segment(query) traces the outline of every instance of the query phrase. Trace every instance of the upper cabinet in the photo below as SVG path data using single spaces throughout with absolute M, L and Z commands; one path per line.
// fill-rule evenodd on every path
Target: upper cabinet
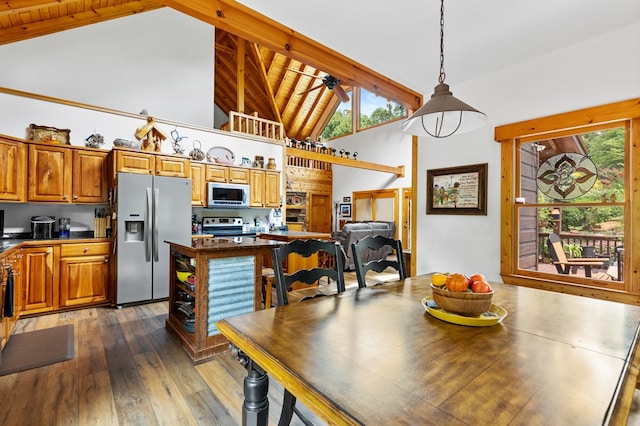
M 5 201 L 24 202 L 26 199 L 26 176 L 25 172 L 27 165 L 27 152 L 25 144 L 23 142 L 0 138 L 0 168 L 4 175 L 4 179 L 0 180 L 0 200 Z
M 197 207 L 206 207 L 206 194 L 207 196 L 206 187 L 206 183 L 205 174 L 206 168 L 205 164 L 193 162 L 192 161 L 190 165 L 191 169 L 192 189 L 192 206 Z
M 206 170 L 206 181 L 211 182 L 218 182 L 242 184 L 249 184 L 250 179 L 249 176 L 249 169 L 238 167 L 232 167 L 221 165 L 207 165 Z
M 28 191 L 28 200 L 40 202 L 71 202 L 72 196 L 72 151 L 67 147 L 59 145 L 51 145 L 29 144 Z
M 250 185 L 251 189 L 250 206 L 253 207 L 280 207 L 280 172 L 251 169 L 250 174 L 251 180 Z
M 28 201 L 37 202 L 80 203 L 107 203 L 106 168 L 107 152 L 99 150 L 83 149 L 72 149 L 68 146 L 39 144 L 29 144 L 28 169 Z
M 72 203 L 104 203 L 108 201 L 108 195 L 107 181 L 105 177 L 107 173 L 107 152 L 84 150 L 74 150 L 73 155 L 73 177 L 72 181 L 73 193 Z
M 155 154 L 150 152 L 130 150 L 118 148 L 119 149 L 113 149 L 115 173 L 122 172 L 174 177 L 190 177 L 190 162 L 188 158 L 177 156 Z

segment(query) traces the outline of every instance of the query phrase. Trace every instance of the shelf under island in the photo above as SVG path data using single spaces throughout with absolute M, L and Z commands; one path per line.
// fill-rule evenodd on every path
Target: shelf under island
M 244 237 L 238 238 L 205 238 L 193 240 L 192 245 L 187 246 L 167 241 L 170 246 L 170 280 L 169 312 L 165 328 L 179 339 L 188 355 L 196 362 L 203 361 L 215 354 L 225 351 L 229 345 L 227 339 L 218 332 L 215 323 L 224 318 L 260 309 L 262 305 L 262 297 L 261 293 L 263 258 L 270 255 L 273 248 L 283 244 L 277 241 Z M 179 278 L 177 272 L 184 272 Z

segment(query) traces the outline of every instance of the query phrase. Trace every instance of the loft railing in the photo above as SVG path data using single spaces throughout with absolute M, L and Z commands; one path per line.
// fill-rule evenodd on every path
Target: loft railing
M 231 111 L 229 117 L 229 130 L 232 132 L 236 132 L 258 136 L 278 141 L 282 141 L 284 138 L 284 127 L 281 123 L 258 117 L 256 113 L 252 115 Z

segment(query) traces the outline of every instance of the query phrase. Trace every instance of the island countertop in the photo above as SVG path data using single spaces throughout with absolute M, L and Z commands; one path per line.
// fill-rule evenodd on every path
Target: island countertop
M 181 244 L 170 241 L 164 241 L 172 245 L 179 246 L 198 251 L 218 251 L 241 250 L 256 248 L 272 248 L 281 245 L 281 243 L 277 241 L 258 238 L 246 237 L 214 237 L 210 238 L 193 238 L 190 246 L 185 246 Z
M 316 232 L 300 231 L 271 231 L 257 234 L 258 239 L 263 239 L 281 241 L 288 242 L 299 239 L 316 239 L 327 240 L 331 238 L 331 234 L 329 233 Z

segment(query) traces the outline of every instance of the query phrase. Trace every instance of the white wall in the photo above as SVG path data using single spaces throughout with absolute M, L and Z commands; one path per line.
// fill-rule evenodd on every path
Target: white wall
M 0 86 L 138 114 L 145 107 L 152 116 L 211 127 L 213 123 L 214 27 L 168 8 L 157 10 L 0 46 Z M 40 124 L 70 129 L 73 117 Z M 6 117 L 0 117 L 0 132 L 4 131 Z M 30 111 L 21 111 L 28 121 Z M 2 104 L 3 115 L 7 111 Z

